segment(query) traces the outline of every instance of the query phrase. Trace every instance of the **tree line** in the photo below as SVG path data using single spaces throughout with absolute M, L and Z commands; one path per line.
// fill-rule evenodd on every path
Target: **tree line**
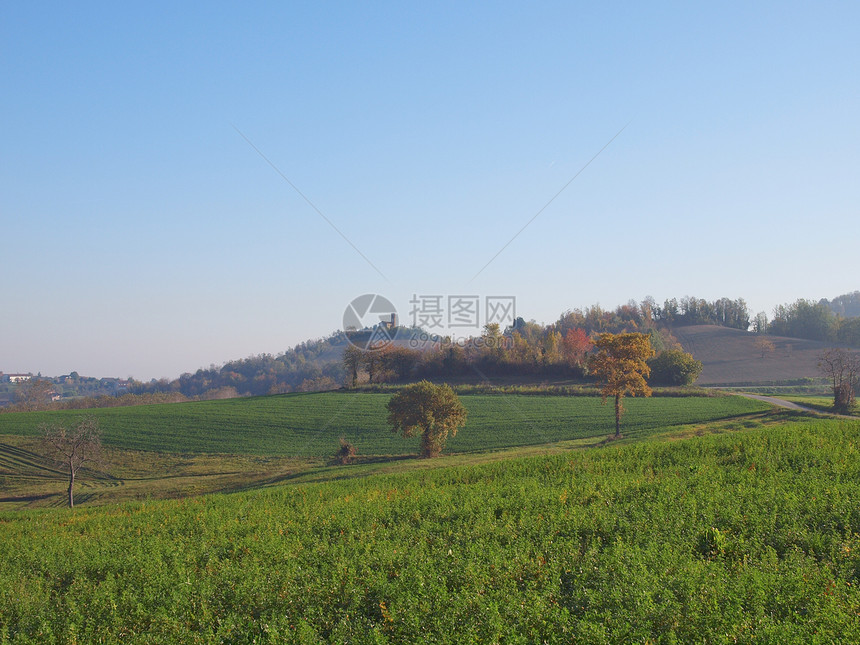
M 860 318 L 857 314 L 860 309 L 860 291 L 840 296 L 832 301 L 824 300 L 817 302 L 800 298 L 793 303 L 776 306 L 770 320 L 764 312 L 757 314 L 752 323 L 752 330 L 758 333 L 836 343 L 855 347 L 860 346 Z
M 686 325 L 711 324 L 761 333 L 826 341 L 860 347 L 860 291 L 817 302 L 802 300 L 775 308 L 771 320 L 762 312 L 752 318 L 744 298 L 708 300 L 691 296 L 667 299 L 661 304 L 649 296 L 638 302 L 631 300 L 612 309 L 597 305 L 563 312 L 556 321 L 546 326 L 519 318 L 508 329 L 486 328 L 480 336 L 457 343 L 428 333 L 421 329 L 400 327 L 394 331 L 406 344 L 365 359 L 358 367 L 363 381 L 375 383 L 410 380 L 484 376 L 519 376 L 537 378 L 581 378 L 584 374 L 585 355 L 589 352 L 593 335 L 604 333 L 645 333 L 657 354 L 682 350 L 671 329 Z M 340 360 L 347 342 L 344 332 L 336 332 L 324 338 L 307 341 L 276 355 L 261 354 L 182 374 L 179 378 L 146 381 L 128 380 L 127 393 L 134 396 L 162 394 L 175 396 L 175 400 L 190 400 L 325 390 L 351 384 L 357 377 L 354 369 Z M 55 407 L 103 407 L 111 405 L 131 405 L 149 401 L 121 395 L 92 397 L 60 402 Z M 411 350 L 409 340 L 430 338 L 426 351 Z M 65 379 L 79 386 L 86 380 L 74 373 Z M 669 362 L 673 369 L 680 358 L 669 354 L 662 362 Z M 664 373 L 658 362 L 657 376 Z M 670 381 L 678 376 L 670 375 L 663 380 Z
M 474 378 L 521 376 L 591 380 L 589 365 L 598 338 L 609 336 L 617 332 L 599 332 L 590 334 L 582 327 L 567 328 L 563 334 L 557 326 L 542 327 L 536 324 L 519 322 L 502 332 L 497 324 L 487 324 L 480 336 L 459 343 L 446 338 L 421 351 L 394 344 L 382 344 L 369 348 L 350 345 L 343 352 L 343 365 L 347 387 L 355 387 L 360 383 L 377 384 L 403 382 L 425 379 Z M 667 330 L 652 329 L 645 332 L 628 332 L 624 330 L 616 333 L 637 333 L 657 355 L 650 362 L 654 383 L 661 385 L 690 385 L 702 371 L 702 364 L 684 351 Z

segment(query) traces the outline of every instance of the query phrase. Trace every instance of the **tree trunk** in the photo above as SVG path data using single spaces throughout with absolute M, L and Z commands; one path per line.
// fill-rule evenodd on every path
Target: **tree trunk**
M 615 402 L 616 431 L 615 436 L 617 438 L 621 436 L 620 429 L 620 421 L 622 409 L 621 402 L 621 395 L 616 393 Z
M 425 430 L 422 434 L 421 447 L 421 452 L 422 458 L 433 458 L 438 456 L 441 451 L 440 445 L 432 438 L 429 430 Z
M 70 470 L 70 477 L 68 491 L 68 500 L 69 508 L 73 508 L 74 506 L 73 490 L 75 475 L 74 470 Z

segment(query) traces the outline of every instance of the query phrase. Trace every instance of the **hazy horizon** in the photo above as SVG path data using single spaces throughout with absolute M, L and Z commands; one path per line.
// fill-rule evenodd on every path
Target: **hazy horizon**
M 848 2 L 806 7 L 772 3 L 726 7 L 663 3 L 622 8 L 561 3 L 412 7 L 399 5 L 215 6 L 206 12 L 159 2 L 138 6 L 4 5 L 0 10 L 0 68 L 3 74 L 0 206 L 6 277 L 0 289 L 5 307 L 0 326 L 0 370 L 158 379 L 260 353 L 276 353 L 341 328 L 345 307 L 359 294 L 380 293 L 396 304 L 404 324 L 413 294 L 514 296 L 518 315 L 547 325 L 565 311 L 598 303 L 607 308 L 648 297 L 745 298 L 752 315 L 800 298 L 829 299 L 856 290 L 860 153 L 857 23 L 860 7 Z

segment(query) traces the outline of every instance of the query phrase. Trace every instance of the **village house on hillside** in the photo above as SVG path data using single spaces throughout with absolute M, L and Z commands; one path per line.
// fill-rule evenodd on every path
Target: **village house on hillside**
M 5 376 L 5 380 L 12 383 L 19 383 L 31 380 L 33 377 L 32 373 L 25 374 L 21 373 L 13 373 Z

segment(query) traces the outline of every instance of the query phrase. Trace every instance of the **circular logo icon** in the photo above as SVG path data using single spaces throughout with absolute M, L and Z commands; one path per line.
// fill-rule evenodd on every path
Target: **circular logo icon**
M 396 308 L 387 298 L 377 294 L 364 294 L 352 300 L 346 308 L 343 318 L 343 328 L 349 342 L 360 349 L 365 350 L 378 350 L 390 344 L 394 338 L 398 322 Z

